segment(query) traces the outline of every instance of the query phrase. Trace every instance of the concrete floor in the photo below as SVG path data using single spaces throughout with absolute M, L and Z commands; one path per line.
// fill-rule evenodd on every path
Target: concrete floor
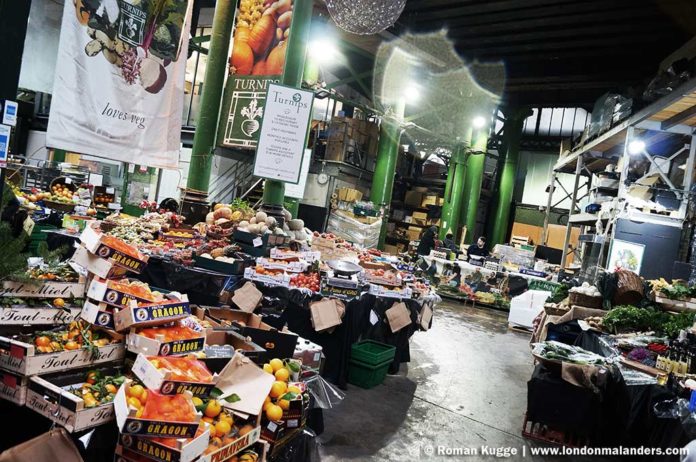
M 411 363 L 403 364 L 399 375 L 387 377 L 384 384 L 370 390 L 349 386 L 346 399 L 336 408 L 324 413 L 325 431 L 319 438 L 321 462 L 356 461 L 460 460 L 464 457 L 429 456 L 430 448 L 479 448 L 479 454 L 466 460 L 485 460 L 480 452 L 482 446 L 515 448 L 519 453 L 508 460 L 521 460 L 523 448 L 526 453 L 524 460 L 542 460 L 529 455 L 530 442 L 520 436 L 526 405 L 526 385 L 533 369 L 528 343 L 529 335 L 508 330 L 506 313 L 470 308 L 455 302 L 443 301 L 436 309 L 432 330 L 416 333 L 411 340 Z M 544 457 L 547 462 L 556 458 Z

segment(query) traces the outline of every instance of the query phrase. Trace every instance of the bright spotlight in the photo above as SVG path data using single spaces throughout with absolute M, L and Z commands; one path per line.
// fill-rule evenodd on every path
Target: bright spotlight
M 318 39 L 311 42 L 309 46 L 309 52 L 312 59 L 319 63 L 327 63 L 335 60 L 338 54 L 338 50 L 332 40 L 325 39 Z
M 644 141 L 639 140 L 634 140 L 629 143 L 628 148 L 628 153 L 631 155 L 636 155 L 642 153 L 645 149 L 646 146 Z
M 414 84 L 410 84 L 405 88 L 404 92 L 404 96 L 407 103 L 413 103 L 419 100 L 421 95 L 419 87 Z
M 476 128 L 480 128 L 484 127 L 486 123 L 486 119 L 482 116 L 478 116 L 474 118 L 472 122 L 474 127 Z

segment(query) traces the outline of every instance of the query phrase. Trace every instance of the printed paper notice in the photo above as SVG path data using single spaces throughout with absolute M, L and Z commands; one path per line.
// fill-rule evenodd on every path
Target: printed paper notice
M 295 184 L 299 183 L 307 135 L 311 114 L 313 99 L 313 92 L 275 84 L 270 84 L 268 90 L 254 167 L 254 176 L 277 180 Z

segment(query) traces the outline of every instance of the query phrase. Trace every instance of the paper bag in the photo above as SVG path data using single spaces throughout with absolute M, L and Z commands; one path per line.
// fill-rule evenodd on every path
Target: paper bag
M 262 294 L 252 282 L 246 282 L 243 286 L 235 291 L 231 301 L 240 308 L 240 310 L 250 313 L 254 311 L 263 298 Z
M 84 462 L 78 450 L 64 429 L 57 428 L 0 453 L 0 462 L 35 462 L 50 461 L 73 462 Z
M 412 323 L 409 310 L 403 301 L 395 304 L 385 312 L 387 319 L 393 334 Z
M 216 386 L 222 393 L 220 397 L 224 407 L 249 415 L 257 415 L 261 412 L 264 401 L 271 389 L 272 384 L 275 380 L 274 376 L 264 371 L 249 359 L 238 353 L 236 353 L 220 373 Z M 235 402 L 229 402 L 224 399 L 234 394 L 238 396 L 239 400 Z
M 316 332 L 320 332 L 332 328 L 341 324 L 341 314 L 340 310 L 346 311 L 343 304 L 338 305 L 334 299 L 323 298 L 325 299 L 310 303 L 310 308 L 312 323 Z
M 429 330 L 430 324 L 433 314 L 431 306 L 426 304 L 422 307 L 419 319 L 419 323 L 421 328 L 425 331 Z

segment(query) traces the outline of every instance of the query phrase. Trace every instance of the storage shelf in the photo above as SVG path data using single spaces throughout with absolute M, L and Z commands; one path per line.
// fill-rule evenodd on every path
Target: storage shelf
M 433 225 L 421 225 L 414 223 L 410 223 L 396 220 L 390 219 L 389 220 L 389 221 L 398 225 L 411 226 L 420 227 L 418 228 L 423 228 L 428 227 Z
M 570 223 L 583 225 L 594 225 L 599 217 L 599 214 L 580 213 L 578 214 L 574 214 L 570 216 L 569 221 Z M 607 221 L 609 217 L 603 216 L 601 221 Z

